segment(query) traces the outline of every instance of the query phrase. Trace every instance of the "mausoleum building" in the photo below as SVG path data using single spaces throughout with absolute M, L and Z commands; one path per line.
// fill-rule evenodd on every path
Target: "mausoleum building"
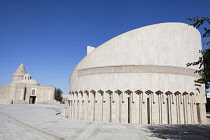
M 130 31 L 113 38 L 96 48 L 88 46 L 87 54 L 84 58 L 75 68 L 70 77 L 70 118 L 74 119 L 106 122 L 125 123 L 152 124 L 197 124 L 206 122 L 206 113 L 205 106 L 206 102 L 205 89 L 205 85 L 196 82 L 200 75 L 194 73 L 198 68 L 197 66 L 187 67 L 187 63 L 196 61 L 200 56 L 199 51 L 201 49 L 201 36 L 198 30 L 193 27 L 183 23 L 162 23 L 144 27 Z
M 2 86 L 0 86 L 0 104 L 12 104 L 10 103 L 17 104 L 43 104 L 41 103 L 48 104 L 53 104 L 57 102 L 54 99 L 55 87 L 47 86 L 40 86 L 38 82 L 35 80 L 31 79 L 31 78 L 30 74 L 27 74 L 25 68 L 23 64 L 21 64 L 18 68 L 13 75 L 12 83 Z

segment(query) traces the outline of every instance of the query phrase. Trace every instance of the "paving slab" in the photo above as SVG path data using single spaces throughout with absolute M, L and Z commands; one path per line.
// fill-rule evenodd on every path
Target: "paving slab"
M 186 140 L 189 139 L 191 140 L 196 139 L 203 140 L 210 139 L 210 124 L 200 125 L 148 125 L 132 124 L 114 123 L 94 122 L 82 120 L 74 120 L 56 115 L 56 109 L 50 109 L 53 108 L 57 108 L 58 110 L 63 108 L 66 106 L 58 105 L 0 105 L 0 140 L 7 139 L 11 140 L 15 139 L 20 140 L 32 139 L 45 140 L 58 139 L 65 140 L 63 139 L 70 140 L 76 139 L 81 140 L 125 140 L 134 140 L 138 139 L 143 140 L 149 140 L 172 139 Z

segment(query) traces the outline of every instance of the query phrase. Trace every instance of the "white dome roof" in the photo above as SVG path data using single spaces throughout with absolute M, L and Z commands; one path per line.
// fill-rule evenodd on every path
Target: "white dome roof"
M 13 83 L 22 83 L 32 85 L 39 85 L 39 83 L 35 80 L 19 80 L 21 81 L 17 81 Z

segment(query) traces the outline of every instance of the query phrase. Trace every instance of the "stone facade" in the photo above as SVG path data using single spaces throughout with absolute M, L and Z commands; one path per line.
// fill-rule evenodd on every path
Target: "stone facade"
M 68 95 L 62 94 L 62 103 L 67 104 L 69 104 L 69 100 L 70 96 L 68 93 Z
M 201 48 L 201 40 L 200 33 L 195 28 L 183 23 L 161 23 L 133 30 L 118 36 L 108 41 L 95 49 L 87 49 L 87 55 L 75 68 L 70 77 L 70 118 L 75 119 L 96 121 L 124 123 L 155 124 L 191 124 L 206 123 L 206 117 L 205 103 L 206 105 L 205 89 L 205 85 L 195 82 L 200 76 L 194 73 L 198 66 L 188 67 L 186 65 L 187 63 L 196 61 L 200 56 L 199 51 Z
M 24 103 L 31 104 L 40 104 L 44 103 L 49 104 L 53 104 L 57 102 L 54 99 L 55 87 L 45 86 L 40 86 L 38 82 L 35 80 L 31 79 L 31 77 L 28 73 L 27 75 L 25 68 L 23 64 L 21 64 L 18 68 L 13 75 L 13 79 L 11 84 L 3 85 L 5 86 L 0 86 L 0 104 L 12 104 L 10 103 L 17 104 L 26 104 Z

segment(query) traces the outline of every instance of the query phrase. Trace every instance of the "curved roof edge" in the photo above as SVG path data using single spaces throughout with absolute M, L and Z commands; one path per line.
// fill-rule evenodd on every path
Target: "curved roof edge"
M 85 56 L 84 56 L 82 60 L 80 60 L 74 68 L 71 74 L 70 73 L 70 78 L 74 70 L 78 68 L 77 67 L 80 63 L 81 62 L 94 52 L 95 50 L 99 49 L 99 48 L 104 46 L 104 44 L 106 44 L 108 42 L 113 40 L 118 37 L 123 36 L 126 34 L 128 34 L 132 32 L 134 32 L 140 30 L 146 29 L 152 27 L 159 26 L 170 25 L 174 24 L 175 25 L 182 25 L 188 27 L 186 26 L 190 27 L 190 25 L 186 23 L 178 22 L 165 22 L 161 23 L 153 24 L 145 26 L 138 28 L 125 32 L 110 39 L 103 43 L 97 47 L 95 47 L 95 49 L 89 53 Z M 194 28 L 200 35 L 200 33 L 196 28 L 192 26 L 191 28 Z
M 199 32 L 200 35 L 200 33 L 195 27 L 188 25 L 190 24 L 179 22 L 163 22 L 165 23 L 161 23 L 153 24 L 149 25 L 138 28 L 125 32 L 110 39 L 103 43 L 97 47 L 94 49 L 96 49 L 102 46 L 108 42 L 116 38 L 132 32 L 134 32 L 138 30 L 148 29 L 147 28 L 158 26 L 169 25 L 175 24 L 173 25 L 182 25 L 187 26 L 193 28 L 198 32 Z

